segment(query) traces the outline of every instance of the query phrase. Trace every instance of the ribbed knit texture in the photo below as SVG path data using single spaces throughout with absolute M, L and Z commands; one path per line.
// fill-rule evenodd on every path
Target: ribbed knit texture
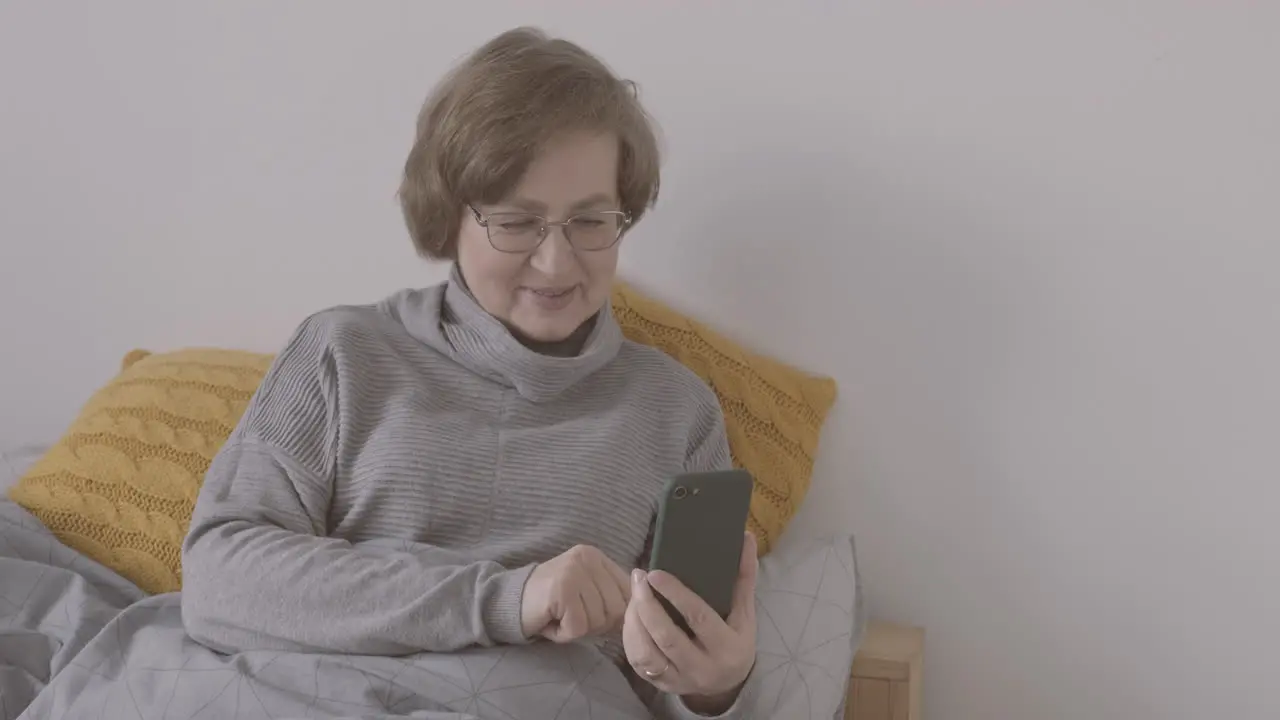
M 183 615 L 190 635 L 217 650 L 281 649 L 397 654 L 524 641 L 519 615 L 522 586 L 534 566 L 578 544 L 595 545 L 626 570 L 641 564 L 662 484 L 674 474 L 731 467 L 721 410 L 714 394 L 697 376 L 661 351 L 625 340 L 608 309 L 600 314 L 581 354 L 568 358 L 539 355 L 526 348 L 472 299 L 456 277 L 442 286 L 400 293 L 376 306 L 335 308 L 308 318 L 277 357 L 237 428 L 212 463 L 200 493 L 183 550 Z

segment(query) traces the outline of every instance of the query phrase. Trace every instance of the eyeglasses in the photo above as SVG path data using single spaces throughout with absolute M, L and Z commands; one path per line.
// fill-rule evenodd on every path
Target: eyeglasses
M 486 228 L 490 244 L 498 251 L 509 253 L 527 253 L 536 250 L 549 234 L 551 227 L 560 227 L 566 239 L 576 251 L 598 251 L 605 250 L 615 245 L 631 222 L 631 214 L 621 211 L 595 211 L 575 215 L 562 222 L 553 222 L 538 214 L 501 212 L 483 215 L 473 206 L 469 206 L 478 224 Z

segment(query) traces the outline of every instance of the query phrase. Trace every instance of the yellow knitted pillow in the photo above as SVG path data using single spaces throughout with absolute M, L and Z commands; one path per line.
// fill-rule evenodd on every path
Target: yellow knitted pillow
M 125 357 L 122 372 L 94 394 L 59 442 L 23 476 L 10 492 L 11 498 L 41 520 L 61 541 L 116 571 L 151 594 L 181 589 L 180 554 L 198 492 L 213 457 L 232 431 L 271 364 L 272 355 L 215 349 L 192 349 L 163 354 L 134 351 Z M 781 533 L 807 492 L 820 428 L 835 395 L 835 384 L 746 351 L 699 324 L 619 283 L 613 295 L 614 313 L 628 338 L 662 349 L 692 369 L 715 389 L 724 410 L 734 463 L 749 470 L 757 480 L 749 519 L 764 554 Z
M 611 298 L 615 316 L 628 339 L 661 349 L 698 374 L 717 394 L 725 415 L 729 443 L 735 465 L 752 473 L 755 483 L 748 524 L 757 537 L 762 555 L 771 548 L 799 507 L 809 487 L 817 445 L 824 420 L 837 394 L 834 379 L 815 376 L 771 359 L 750 352 L 699 323 L 684 316 L 618 281 Z
M 198 349 L 155 355 L 136 350 L 125 357 L 123 371 L 93 395 L 61 439 L 11 488 L 10 497 L 42 521 L 61 541 L 128 578 L 149 593 L 176 591 L 181 587 L 180 553 L 198 491 L 212 458 L 234 428 L 270 364 L 271 356 L 226 350 Z

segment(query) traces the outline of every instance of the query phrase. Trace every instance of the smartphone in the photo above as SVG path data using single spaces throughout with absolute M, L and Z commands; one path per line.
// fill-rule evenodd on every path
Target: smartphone
M 669 572 L 699 596 L 723 618 L 727 618 L 732 606 L 734 590 L 738 575 L 753 484 L 753 477 L 746 470 L 733 470 L 685 474 L 670 479 L 665 486 L 658 510 L 648 569 Z M 660 594 L 655 593 L 676 623 L 687 633 L 692 634 L 682 615 Z

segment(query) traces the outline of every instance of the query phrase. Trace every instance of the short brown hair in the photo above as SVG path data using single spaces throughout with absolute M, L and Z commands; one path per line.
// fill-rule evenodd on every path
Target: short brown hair
M 654 126 L 638 100 L 635 84 L 618 78 L 603 62 L 576 44 L 551 37 L 535 28 L 519 28 L 503 33 L 479 48 L 445 77 L 429 96 L 418 118 L 415 141 L 406 162 L 399 197 L 409 232 L 419 254 L 431 259 L 454 259 L 465 204 L 498 203 L 512 191 L 541 147 L 556 134 L 571 130 L 600 130 L 615 133 L 620 141 L 618 191 L 621 207 L 636 221 L 656 202 L 659 185 L 659 151 Z

